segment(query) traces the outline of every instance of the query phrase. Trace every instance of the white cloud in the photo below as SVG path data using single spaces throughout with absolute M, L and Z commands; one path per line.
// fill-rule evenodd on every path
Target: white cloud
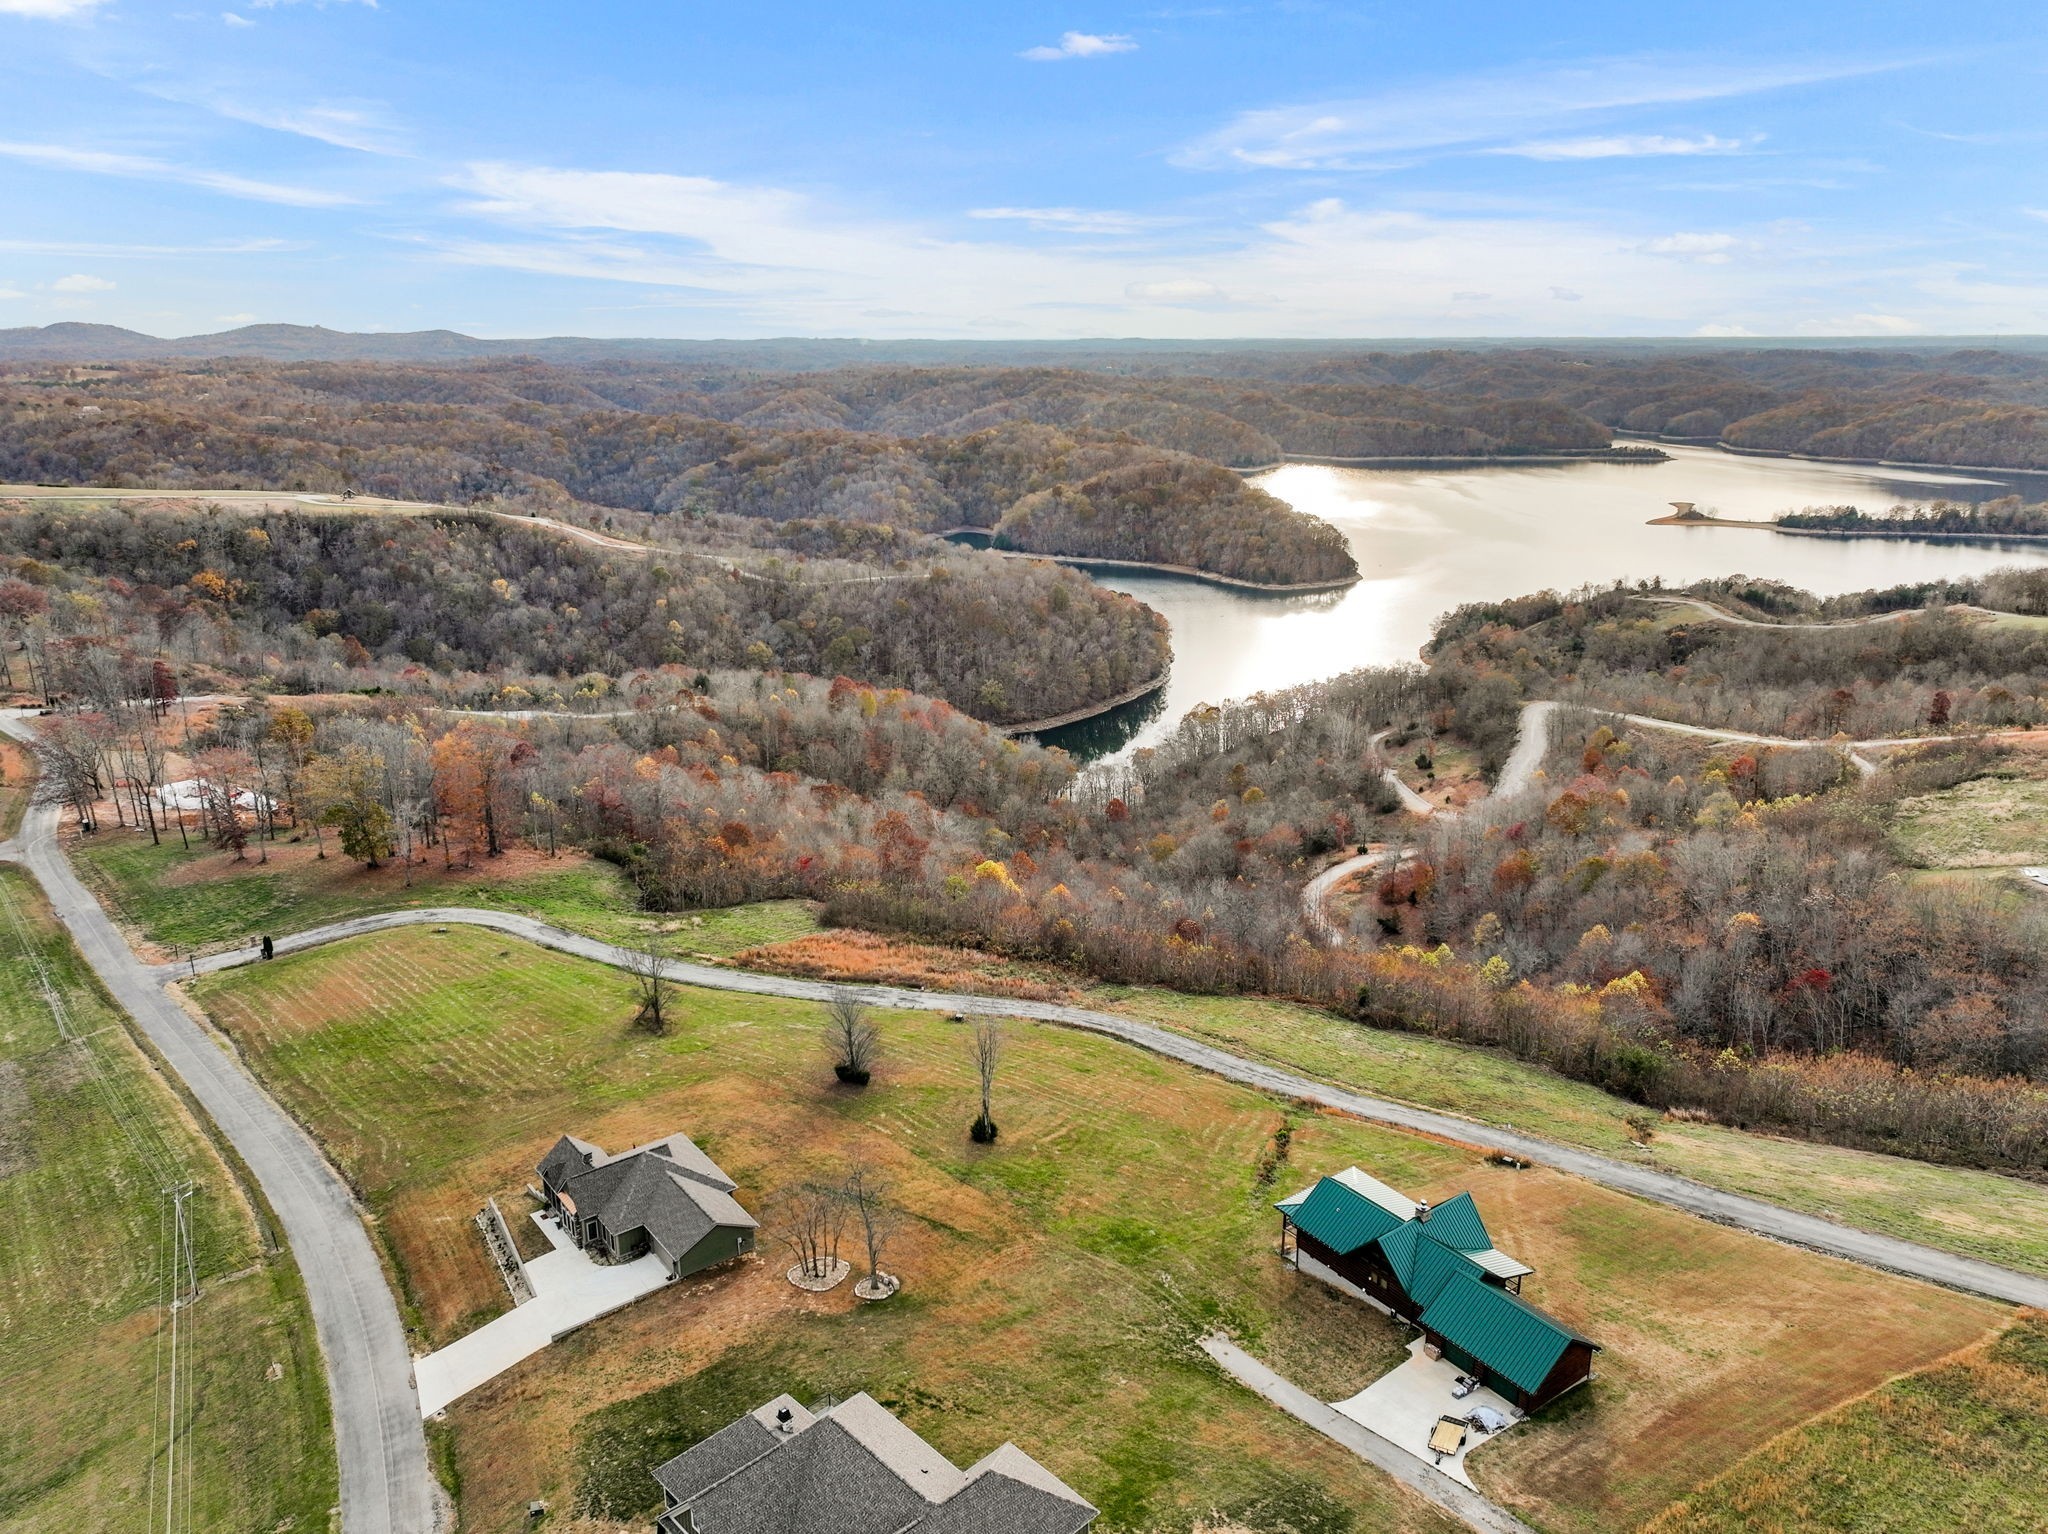
M 49 284 L 52 290 L 60 293 L 73 294 L 104 292 L 113 290 L 117 285 L 112 281 L 92 275 L 79 273 L 60 278 Z
M 231 11 L 221 13 L 222 22 L 231 28 L 250 28 L 255 26 L 255 22 L 249 18 Z
M 1551 285 L 1548 290 L 1549 297 L 1554 301 L 1575 303 L 1583 300 L 1583 294 L 1570 288 L 1558 285 Z
M 1908 317 L 1882 312 L 1864 312 L 1805 321 L 1798 326 L 1799 334 L 1810 335 L 1900 336 L 1924 333 L 1926 326 Z
M 225 325 L 244 325 L 254 323 L 258 317 L 252 313 L 238 313 L 236 314 L 220 315 L 215 317 L 215 322 Z
M 1755 336 L 1757 333 L 1741 325 L 1721 323 L 1708 323 L 1696 327 L 1692 333 L 1695 337 L 1708 338 L 1746 338 Z
M 58 19 L 87 14 L 97 9 L 106 0 L 0 0 L 0 14 L 10 14 L 43 19 Z
M 1020 221 L 1035 229 L 1081 234 L 1122 235 L 1135 233 L 1159 221 L 1124 212 L 1063 207 L 991 207 L 968 210 L 968 217 L 980 220 L 999 220 Z
M 256 126 L 308 138 L 337 147 L 381 155 L 403 155 L 399 130 L 390 124 L 382 103 L 358 100 L 271 104 L 237 92 L 223 91 L 201 98 L 158 92 L 166 98 L 200 105 L 222 116 Z
M 1211 282 L 1189 279 L 1169 279 L 1127 284 L 1124 291 L 1126 297 L 1135 302 L 1147 304 L 1183 305 L 1212 304 L 1226 300 L 1227 295 Z
M 28 296 L 24 293 L 13 288 L 0 287 L 0 300 L 19 300 Z
M 154 259 L 175 256 L 207 256 L 241 254 L 264 254 L 303 249 L 304 243 L 273 239 L 250 239 L 201 245 L 117 244 L 107 243 L 0 239 L 0 251 L 13 253 L 118 258 Z
M 1055 61 L 1073 58 L 1096 57 L 1137 50 L 1135 39 L 1123 34 L 1093 34 L 1067 30 L 1056 45 L 1042 45 L 1023 50 L 1018 56 L 1031 61 Z
M 1722 155 L 1738 154 L 1761 139 L 1757 135 L 1747 139 L 1724 138 L 1709 134 L 1691 138 L 1650 135 L 1617 135 L 1528 142 L 1493 148 L 1488 153 L 1548 161 L 1562 161 L 1636 157 Z
M 334 193 L 255 180 L 226 173 L 179 165 L 148 157 L 45 144 L 0 142 L 0 156 L 69 171 L 189 185 L 239 198 L 304 207 L 328 207 L 354 203 L 353 198 Z
M 1726 264 L 1743 242 L 1731 234 L 1699 232 L 1695 233 L 1678 233 L 1650 240 L 1641 247 L 1650 254 L 1690 260 L 1712 265 Z
M 1569 66 L 1496 71 L 1401 87 L 1370 97 L 1269 108 L 1242 113 L 1230 123 L 1188 145 L 1175 156 L 1176 163 L 1193 168 L 1261 167 L 1299 169 L 1353 166 L 1380 156 L 1400 156 L 1526 139 L 1596 116 L 1633 108 L 1712 101 L 1874 73 L 1902 65 L 1881 63 L 1750 64 L 1643 57 L 1594 60 Z
M 2048 209 L 2036 208 L 2024 208 L 2020 210 L 2027 216 L 2039 220 L 2048 221 Z

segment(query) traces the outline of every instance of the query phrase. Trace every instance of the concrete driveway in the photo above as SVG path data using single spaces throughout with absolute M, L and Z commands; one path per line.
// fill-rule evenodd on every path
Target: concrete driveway
M 1484 1387 L 1461 1399 L 1452 1397 L 1453 1384 L 1463 1371 L 1446 1360 L 1429 1358 L 1423 1350 L 1425 1340 L 1418 1336 L 1409 1346 L 1410 1358 L 1349 1400 L 1331 1403 L 1335 1410 L 1467 1486 L 1473 1485 L 1464 1467 L 1465 1455 L 1490 1437 L 1470 1428 L 1464 1450 L 1438 1461 L 1428 1447 L 1429 1436 L 1442 1415 L 1464 1416 L 1480 1405 L 1489 1406 L 1509 1419 L 1510 1428 L 1523 1417 L 1517 1408 Z
M 530 1216 L 547 1236 L 554 1250 L 523 1265 L 535 1297 L 447 1346 L 414 1362 L 421 1414 L 429 1418 L 455 1400 L 577 1328 L 660 1289 L 670 1281 L 664 1264 L 652 1253 L 625 1264 L 601 1265 L 576 1248 L 549 1218 L 536 1214 Z

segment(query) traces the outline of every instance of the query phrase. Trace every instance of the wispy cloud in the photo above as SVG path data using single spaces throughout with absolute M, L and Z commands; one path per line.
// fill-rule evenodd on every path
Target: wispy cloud
M 80 294 L 112 291 L 117 286 L 113 281 L 80 272 L 57 279 L 50 284 L 52 291 L 68 294 Z
M 183 184 L 238 198 L 302 207 L 327 207 L 351 204 L 357 200 L 337 193 L 251 179 L 233 174 L 182 165 L 149 157 L 46 144 L 0 142 L 0 156 L 56 169 L 132 179 Z
M 1652 239 L 1641 247 L 1649 254 L 1669 257 L 1712 265 L 1726 264 L 1743 242 L 1734 235 L 1720 232 L 1684 232 Z
M 968 216 L 978 220 L 1001 221 L 1020 221 L 1035 229 L 1090 235 L 1128 235 L 1156 225 L 1158 220 L 1120 211 L 1083 209 L 1067 207 L 991 207 L 968 210 Z
M 153 89 L 152 94 L 202 107 L 229 119 L 365 153 L 394 156 L 406 154 L 403 133 L 389 121 L 387 109 L 379 102 L 355 99 L 272 104 L 233 90 L 212 91 L 202 96 L 176 95 Z
M 1727 63 L 1643 57 L 1586 61 L 1577 65 L 1490 72 L 1397 88 L 1374 96 L 1253 110 L 1186 146 L 1174 157 L 1177 164 L 1197 168 L 1258 167 L 1292 169 L 1345 168 L 1382 158 L 1527 140 L 1606 114 L 1647 107 L 1706 102 L 1854 77 L 1905 67 L 1901 62 Z
M 1126 284 L 1125 297 L 1137 303 L 1179 306 L 1211 306 L 1228 301 L 1228 295 L 1213 283 L 1196 279 L 1169 279 Z
M 305 243 L 271 238 L 226 241 L 201 245 L 125 244 L 90 242 L 0 239 L 0 253 L 59 255 L 111 258 L 159 259 L 184 256 L 205 257 L 240 254 L 266 254 L 306 249 Z
M 1097 57 L 1133 51 L 1139 46 L 1132 37 L 1124 34 L 1094 34 L 1076 31 L 1063 32 L 1058 44 L 1037 46 L 1023 50 L 1018 56 L 1028 60 L 1046 62 L 1077 58 Z
M 0 14 L 10 14 L 43 19 L 61 19 L 88 14 L 103 5 L 106 0 L 0 0 Z
M 257 24 L 248 17 L 230 11 L 221 13 L 221 21 L 231 28 L 252 28 Z
M 1544 161 L 1566 161 L 1634 157 L 1724 155 L 1739 154 L 1761 140 L 1761 136 L 1728 138 L 1707 134 L 1689 138 L 1661 135 L 1611 135 L 1525 142 L 1492 148 L 1486 152 Z

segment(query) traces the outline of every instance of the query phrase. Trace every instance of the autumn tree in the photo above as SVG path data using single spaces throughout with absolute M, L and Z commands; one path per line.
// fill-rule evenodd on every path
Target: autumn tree
M 339 750 L 314 760 L 307 769 L 307 787 L 322 823 L 337 830 L 343 852 L 374 870 L 393 854 L 393 818 L 383 799 L 384 762 L 361 742 L 351 742 Z
M 839 1191 L 864 1250 L 867 1271 L 854 1290 L 861 1299 L 876 1300 L 888 1298 L 900 1289 L 900 1277 L 883 1269 L 884 1255 L 899 1225 L 898 1214 L 890 1202 L 891 1186 L 865 1163 L 856 1163 Z

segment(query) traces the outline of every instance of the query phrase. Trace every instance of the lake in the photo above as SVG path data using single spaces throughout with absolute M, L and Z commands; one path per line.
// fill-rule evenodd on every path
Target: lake
M 1851 504 L 1876 512 L 1902 501 L 1980 501 L 2018 492 L 2030 501 L 2048 500 L 2048 476 L 1888 469 L 1739 456 L 1709 448 L 1673 446 L 1662 464 L 1579 463 L 1446 469 L 1370 470 L 1289 464 L 1252 480 L 1292 506 L 1322 517 L 1345 533 L 1364 578 L 1346 591 L 1297 596 L 1263 595 L 1176 577 L 1097 570 L 1101 583 L 1138 597 L 1168 617 L 1175 655 L 1172 679 L 1159 695 L 1041 738 L 1091 761 L 1120 756 L 1161 738 L 1190 708 L 1325 677 L 1358 667 L 1415 661 L 1437 617 L 1462 604 L 1622 579 L 1662 578 L 1669 585 L 1736 573 L 1774 578 L 1826 596 L 1928 578 L 1973 576 L 2004 565 L 2048 562 L 2048 544 L 1805 538 L 1752 529 L 1647 526 L 1681 500 L 1730 518 L 1764 519 L 1809 505 Z

